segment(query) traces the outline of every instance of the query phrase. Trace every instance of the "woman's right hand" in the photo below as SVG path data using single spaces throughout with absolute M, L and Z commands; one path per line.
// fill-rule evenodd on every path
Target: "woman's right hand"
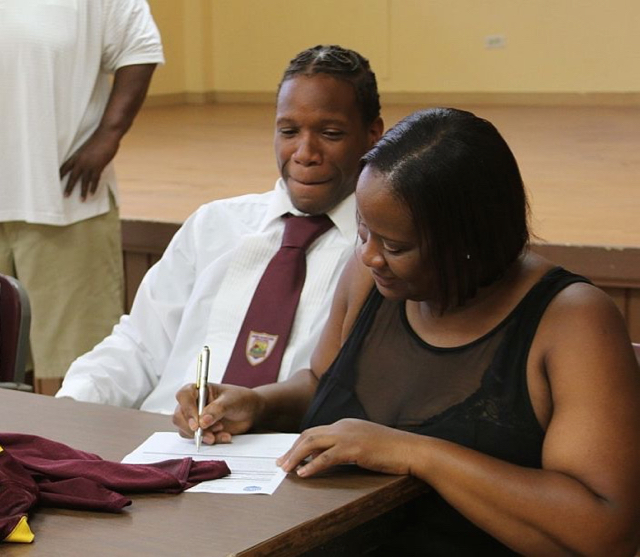
M 205 444 L 226 443 L 230 442 L 232 435 L 244 433 L 251 429 L 255 424 L 264 406 L 264 402 L 257 392 L 249 388 L 225 384 L 207 384 L 208 395 L 207 399 L 208 403 L 205 407 L 201 416 L 198 416 L 197 391 L 195 384 L 191 384 L 183 387 L 176 395 L 178 404 L 173 416 L 173 422 L 182 437 L 192 438 L 199 426 L 203 428 L 203 435 L 202 440 Z

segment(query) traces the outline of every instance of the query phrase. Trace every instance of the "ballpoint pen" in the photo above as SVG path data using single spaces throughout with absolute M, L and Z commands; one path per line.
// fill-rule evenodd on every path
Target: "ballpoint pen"
M 197 368 L 196 387 L 198 394 L 198 417 L 200 418 L 207 402 L 207 386 L 209 367 L 209 360 L 210 350 L 208 346 L 205 345 L 198 357 Z M 198 427 L 195 436 L 196 449 L 198 453 L 201 447 L 203 431 L 201 427 Z

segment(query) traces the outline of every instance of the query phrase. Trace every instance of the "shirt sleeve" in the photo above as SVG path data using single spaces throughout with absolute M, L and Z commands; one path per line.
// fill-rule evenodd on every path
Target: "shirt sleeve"
M 181 323 L 184 310 L 193 289 L 197 273 L 198 257 L 198 238 L 202 211 L 198 211 L 189 218 L 173 238 L 161 260 L 147 272 L 137 292 L 130 315 L 123 316 L 110 335 L 89 352 L 74 361 L 67 373 L 61 388 L 55 396 L 61 397 L 65 396 L 84 401 L 138 408 L 158 383 L 163 372 Z
M 150 63 L 164 63 L 163 51 L 159 32 L 150 12 L 149 6 L 146 0 L 104 0 L 103 11 L 103 45 L 102 64 L 103 70 L 109 73 L 113 73 L 119 68 L 128 65 Z
M 215 201 L 204 205 L 191 215 L 173 238 L 159 262 L 147 272 L 137 292 L 130 315 L 123 316 L 110 335 L 93 349 L 73 362 L 56 396 L 91 402 L 138 408 L 145 404 L 145 408 L 170 414 L 175 406 L 175 391 L 184 383 L 172 381 L 177 377 L 181 378 L 202 346 L 201 342 L 214 312 L 208 302 L 202 302 L 202 294 L 211 297 L 219 295 L 220 284 L 228 269 L 228 256 L 243 243 L 246 236 L 260 230 L 274 194 L 266 193 Z M 150 395 L 162 400 L 160 405 L 148 406 Z M 232 301 L 231 311 L 232 319 L 242 319 Z M 229 323 L 216 319 L 225 329 Z M 198 316 L 193 318 L 194 307 Z

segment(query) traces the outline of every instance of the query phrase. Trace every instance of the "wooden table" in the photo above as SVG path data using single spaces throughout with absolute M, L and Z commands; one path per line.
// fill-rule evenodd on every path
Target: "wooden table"
M 397 508 L 423 491 L 424 486 L 412 478 L 387 476 L 347 468 L 335 470 L 319 478 L 303 480 L 293 476 L 287 477 L 273 496 L 186 493 L 178 495 L 154 494 L 130 496 L 134 503 L 119 514 L 51 509 L 37 509 L 29 520 L 36 540 L 30 545 L 2 544 L 0 552 L 4 556 L 71 556 L 206 555 L 210 557 L 225 555 L 299 555 L 307 552 L 325 555 L 343 551 L 344 544 L 360 544 L 368 524 L 376 523 L 363 538 L 370 544 L 372 533 L 383 531 L 384 517 L 397 515 Z M 0 431 L 40 435 L 82 450 L 93 452 L 106 459 L 119 461 L 155 431 L 174 430 L 169 417 L 140 411 L 86 403 L 0 389 Z M 345 555 L 359 553 L 354 549 Z

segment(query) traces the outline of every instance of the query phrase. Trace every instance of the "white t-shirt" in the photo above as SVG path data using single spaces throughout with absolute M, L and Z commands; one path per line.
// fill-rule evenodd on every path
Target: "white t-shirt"
M 153 412 L 172 413 L 176 406 L 175 393 L 185 384 L 195 381 L 197 355 L 206 343 L 211 349 L 210 382 L 220 382 L 254 291 L 265 268 L 280 246 L 284 227 L 282 214 L 294 211 L 283 182 L 279 180 L 274 191 L 217 201 L 204 205 L 190 217 L 176 234 L 162 258 L 145 276 L 137 293 L 130 316 L 123 316 L 111 335 L 90 352 L 79 358 L 72 364 L 57 396 L 69 396 L 79 400 L 139 408 Z M 351 195 L 328 214 L 336 225 L 313 243 L 307 251 L 307 274 L 288 344 L 281 365 L 279 380 L 283 380 L 300 369 L 309 367 L 311 355 L 330 310 L 333 294 L 343 267 L 354 250 L 356 239 L 355 198 Z
M 110 92 L 110 75 L 123 65 L 164 62 L 160 37 L 145 0 L 0 0 L 0 164 L 2 175 L 0 182 L 0 222 L 15 220 L 54 225 L 65 225 L 107 212 L 109 208 L 108 190 L 116 191 L 115 175 L 111 163 L 105 168 L 96 194 L 83 203 L 77 190 L 68 199 L 62 196 L 67 178 L 60 180 L 59 168 L 95 130 L 103 114 Z

